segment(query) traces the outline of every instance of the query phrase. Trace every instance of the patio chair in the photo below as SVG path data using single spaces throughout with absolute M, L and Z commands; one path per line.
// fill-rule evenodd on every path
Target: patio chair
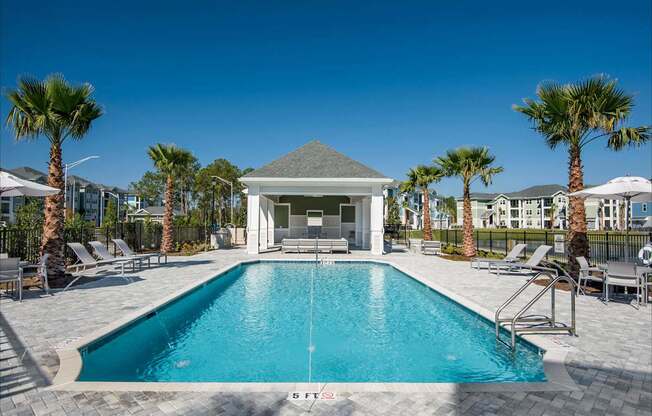
M 30 264 L 23 267 L 23 278 L 29 275 L 24 270 L 31 269 L 35 269 L 34 274 L 40 278 L 42 287 L 46 294 L 50 294 L 50 291 L 48 278 L 47 263 L 49 256 L 46 252 L 40 259 L 38 263 L 34 264 Z
M 344 252 L 348 254 L 349 252 L 349 243 L 347 239 L 342 238 L 340 239 L 335 239 L 331 241 L 331 253 L 336 252 Z
M 635 287 L 636 291 L 637 307 L 640 307 L 641 291 L 641 279 L 637 272 L 635 263 L 615 262 L 607 262 L 607 269 L 605 272 L 605 280 L 603 294 L 606 303 L 609 303 L 609 291 L 610 287 L 624 287 L 625 289 Z
M 420 250 L 422 254 L 426 255 L 431 254 L 435 255 L 441 253 L 441 242 L 439 241 L 425 241 L 425 240 L 421 242 L 421 246 Z
M 521 254 L 525 249 L 527 245 L 523 243 L 519 243 L 521 244 L 516 244 L 504 258 L 500 260 L 493 260 L 480 257 L 476 257 L 471 260 L 470 265 L 473 269 L 473 264 L 476 263 L 476 269 L 480 269 L 480 263 L 487 263 L 487 268 L 490 268 L 490 263 L 503 262 L 509 262 L 513 263 L 518 261 Z
M 142 265 L 142 259 L 135 257 L 124 257 L 126 256 L 117 257 L 113 255 L 109 252 L 108 248 L 98 241 L 90 241 L 88 244 L 92 247 L 94 254 L 100 258 L 105 261 L 121 261 L 130 262 L 132 265 L 132 271 L 136 272 L 135 271 L 136 267 L 136 262 L 138 262 L 139 270 Z
M 489 264 L 488 271 L 491 272 L 492 266 L 496 268 L 497 275 L 500 275 L 501 269 L 512 273 L 521 273 L 525 272 L 530 274 L 536 271 L 544 270 L 553 271 L 556 273 L 556 270 L 539 265 L 544 259 L 546 255 L 552 248 L 552 246 L 542 245 L 537 248 L 529 259 L 525 262 L 511 262 L 507 261 L 493 262 Z
M 578 282 L 578 289 L 577 294 L 586 294 L 585 289 L 584 291 L 583 286 L 586 287 L 588 281 L 592 281 L 604 283 L 604 270 L 597 267 L 590 266 L 586 258 L 584 257 L 575 257 L 580 267 Z M 600 277 L 590 274 L 593 273 L 599 273 L 602 275 Z
M 148 263 L 148 267 L 150 267 L 150 259 L 156 256 L 159 266 L 161 263 L 161 258 L 164 257 L 166 265 L 168 259 L 166 253 L 157 252 L 153 253 L 149 253 L 139 254 L 132 251 L 129 246 L 124 240 L 120 239 L 112 239 L 112 240 L 125 257 L 130 257 L 143 259 L 147 259 Z
M 22 268 L 19 266 L 20 260 L 19 258 L 0 258 L 0 283 L 11 284 L 12 286 L 12 292 L 17 293 L 18 300 L 22 302 Z

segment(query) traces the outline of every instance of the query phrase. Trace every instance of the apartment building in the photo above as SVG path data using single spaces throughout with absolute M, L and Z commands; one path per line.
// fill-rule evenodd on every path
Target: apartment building
M 399 208 L 399 216 L 402 224 L 407 225 L 413 229 L 422 229 L 423 225 L 423 220 L 422 216 L 424 203 L 423 198 L 423 194 L 421 191 L 405 193 L 400 190 L 401 181 L 395 181 L 384 189 L 384 196 L 386 201 L 388 197 L 396 198 Z M 432 228 L 448 228 L 451 224 L 450 216 L 442 211 L 442 197 L 437 194 L 435 190 L 429 190 L 429 201 L 431 224 Z M 387 220 L 388 214 L 388 207 L 385 203 L 385 220 Z
M 567 188 L 561 185 L 552 184 L 533 186 L 519 191 L 506 193 L 471 193 L 471 204 L 474 227 L 480 228 L 543 229 L 553 228 L 560 229 L 568 229 L 568 195 Z M 625 224 L 624 219 L 624 206 L 623 201 L 586 199 L 585 204 L 587 225 L 588 229 L 597 230 L 623 229 Z M 457 198 L 458 225 L 462 226 L 463 210 L 463 198 Z
M 68 175 L 65 206 L 68 213 L 80 213 L 85 220 L 100 225 L 107 206 L 112 198 L 120 208 L 120 217 L 124 219 L 126 214 L 125 204 L 134 197 L 126 190 L 114 186 L 110 186 L 92 182 L 84 178 L 74 175 Z M 19 207 L 24 204 L 24 197 L 2 197 L 2 213 L 1 220 L 8 223 L 14 222 L 16 213 Z M 20 178 L 44 184 L 47 184 L 47 174 L 27 166 L 6 170 Z

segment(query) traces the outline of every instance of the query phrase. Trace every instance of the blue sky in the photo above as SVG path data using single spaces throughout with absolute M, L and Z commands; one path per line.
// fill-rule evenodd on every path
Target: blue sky
M 563 147 L 551 152 L 511 105 L 534 93 L 541 80 L 573 81 L 602 72 L 620 80 L 620 86 L 637 97 L 631 124 L 652 124 L 651 59 L 651 13 L 649 0 L 509 2 L 343 2 L 339 1 L 217 2 L 114 1 L 110 2 L 0 2 L 0 83 L 3 89 L 14 87 L 18 74 L 41 76 L 60 71 L 72 82 L 91 82 L 106 113 L 83 141 L 64 144 L 64 161 L 73 161 L 93 153 L 102 157 L 75 168 L 74 173 L 104 183 L 124 186 L 152 167 L 145 154 L 147 146 L 157 142 L 175 143 L 189 149 L 205 164 L 221 156 L 243 167 L 256 167 L 316 138 L 388 175 L 401 179 L 408 168 L 461 145 L 488 145 L 505 170 L 488 190 L 511 191 L 537 184 L 567 182 L 566 153 Z M 613 154 L 599 142 L 584 150 L 585 182 L 598 183 L 623 174 L 651 176 L 652 146 Z M 16 143 L 10 129 L 1 128 L 0 165 L 8 168 L 25 165 L 46 170 L 48 147 L 46 139 Z M 460 182 L 449 178 L 435 187 L 442 193 L 460 195 Z M 8 102 L 0 99 L 0 117 L 6 118 Z

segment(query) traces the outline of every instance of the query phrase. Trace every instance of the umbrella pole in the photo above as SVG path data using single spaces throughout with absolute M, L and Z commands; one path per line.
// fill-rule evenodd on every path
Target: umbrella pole
M 630 222 L 629 209 L 630 201 L 631 197 L 627 196 L 625 198 L 625 224 L 626 228 L 625 237 L 625 261 L 628 262 L 629 260 L 629 234 Z

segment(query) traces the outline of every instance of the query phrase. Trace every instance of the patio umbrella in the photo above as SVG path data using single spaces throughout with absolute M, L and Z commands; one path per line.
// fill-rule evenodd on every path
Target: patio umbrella
M 61 191 L 59 189 L 37 183 L 19 178 L 7 172 L 0 171 L 0 195 L 4 197 L 29 196 L 38 197 L 43 197 L 56 194 Z
M 623 200 L 626 202 L 625 216 L 626 232 L 625 255 L 627 260 L 629 256 L 629 231 L 631 219 L 629 215 L 630 202 L 644 202 L 652 200 L 652 182 L 646 178 L 630 176 L 616 177 L 605 184 L 575 192 L 568 194 L 571 196 L 576 196 L 584 198 L 595 198 L 600 199 Z

